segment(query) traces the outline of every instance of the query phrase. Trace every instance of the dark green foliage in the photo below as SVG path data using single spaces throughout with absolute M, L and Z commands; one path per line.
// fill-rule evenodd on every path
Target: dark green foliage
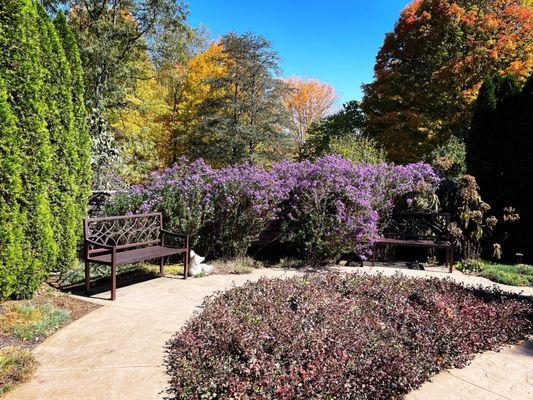
M 497 75 L 493 78 L 488 78 L 483 84 L 476 102 L 472 123 L 472 128 L 467 141 L 467 164 L 469 172 L 475 176 L 480 187 L 480 191 L 485 200 L 496 210 L 500 211 L 503 207 L 508 205 L 503 195 L 506 184 L 506 164 L 504 159 L 506 152 L 506 147 L 509 142 L 508 137 L 509 125 L 513 114 L 519 91 L 519 86 L 515 77 L 511 75 L 503 77 Z
M 43 88 L 44 71 L 41 64 L 41 50 L 39 46 L 40 38 L 38 27 L 38 17 L 34 4 L 29 0 L 8 0 L 0 3 L 0 48 L 2 52 L 0 59 L 0 73 L 6 85 L 8 102 L 17 121 L 17 132 L 20 139 L 21 168 L 22 194 L 19 203 L 27 218 L 23 226 L 23 233 L 32 246 L 24 251 L 23 269 L 19 271 L 5 271 L 15 275 L 11 296 L 28 296 L 41 283 L 45 269 L 56 264 L 57 244 L 54 238 L 48 192 L 52 171 L 50 137 L 46 127 L 45 116 L 47 111 L 46 100 L 43 96 Z
M 507 154 L 508 164 L 509 193 L 511 197 L 513 206 L 518 207 L 518 212 L 533 218 L 533 179 L 532 175 L 533 171 L 533 74 L 528 80 L 523 88 L 517 103 L 516 111 L 511 121 L 509 130 Z
M 275 76 L 279 71 L 279 55 L 272 48 L 270 42 L 263 37 L 247 33 L 242 35 L 230 32 L 220 39 L 226 56 L 220 62 L 227 70 L 227 76 L 210 79 L 212 90 L 222 91 L 223 95 L 207 99 L 198 107 L 201 118 L 200 127 L 191 140 L 191 147 L 197 150 L 190 154 L 193 158 L 201 157 L 218 160 L 220 165 L 229 165 L 245 161 L 259 162 L 262 155 L 272 149 L 278 150 L 286 145 L 283 128 L 288 126 L 288 115 L 282 101 L 282 96 L 289 87 Z
M 265 279 L 229 290 L 204 302 L 201 313 L 188 322 L 186 326 L 167 343 L 165 365 L 169 376 L 168 399 L 181 399 L 401 399 L 442 370 L 463 366 L 479 352 L 490 350 L 525 339 L 533 333 L 531 317 L 531 300 L 496 290 L 487 291 L 461 286 L 449 280 L 408 278 L 402 275 L 390 277 L 355 274 L 325 273 L 287 279 Z
M 6 89 L 3 81 L 0 77 L 0 222 L 0 298 L 6 298 L 12 293 L 17 274 L 24 268 L 23 248 L 24 244 L 24 238 L 22 228 L 24 224 L 24 217 L 21 213 L 18 202 L 22 193 L 22 183 L 20 177 L 22 167 L 21 162 L 21 155 L 19 150 L 20 142 L 17 132 L 16 120 L 7 101 Z
M 533 180 L 532 176 L 533 168 L 533 74 L 528 80 L 522 90 L 506 137 L 508 141 L 506 161 L 507 171 L 507 176 L 509 203 L 516 208 L 521 218 L 514 235 L 515 245 L 513 250 L 524 253 L 529 262 L 533 259 L 533 238 L 531 234 L 531 227 L 533 223 Z
M 0 254 L 0 298 L 31 296 L 49 271 L 63 271 L 75 263 L 77 238 L 87 202 L 76 188 L 85 177 L 80 165 L 80 146 L 78 130 L 76 116 L 82 118 L 72 101 L 73 82 L 68 61 L 54 26 L 43 8 L 30 0 L 8 0 L 0 3 L 0 48 L 2 52 L 0 59 L 0 78 L 4 84 L 0 86 L 0 126 L 2 133 L 0 140 L 1 157 L 0 168 L 0 235 L 1 239 Z M 83 106 L 83 90 L 75 100 Z
M 364 115 L 359 101 L 354 100 L 344 104 L 341 110 L 331 115 L 324 118 L 318 123 L 313 125 L 309 131 L 309 138 L 305 144 L 299 157 L 302 159 L 319 157 L 328 154 L 332 151 L 332 142 L 336 139 L 341 139 L 359 135 L 364 124 Z
M 52 153 L 52 178 L 48 189 L 52 214 L 54 219 L 53 224 L 55 239 L 59 246 L 57 265 L 48 267 L 54 270 L 64 271 L 73 265 L 76 259 L 76 232 L 81 224 L 76 206 L 77 194 L 76 176 L 79 168 L 77 146 L 75 139 L 76 134 L 71 91 L 71 79 L 70 70 L 61 44 L 56 31 L 44 8 L 38 5 L 41 52 L 41 61 L 45 72 L 43 90 L 43 98 L 47 99 L 48 108 L 46 115 L 46 121 L 49 133 Z
M 75 134 L 74 140 L 77 142 L 77 149 L 78 167 L 76 172 L 78 177 L 77 186 L 77 195 L 76 202 L 78 210 L 77 211 L 79 217 L 85 216 L 87 212 L 87 200 L 90 195 L 91 189 L 91 174 L 90 157 L 91 139 L 89 133 L 87 121 L 87 113 L 84 100 L 85 89 L 81 59 L 79 54 L 78 47 L 75 37 L 69 26 L 63 13 L 59 12 L 56 16 L 54 23 L 67 59 L 68 64 L 70 68 L 72 104 L 73 105 Z M 81 224 L 78 225 L 81 230 Z

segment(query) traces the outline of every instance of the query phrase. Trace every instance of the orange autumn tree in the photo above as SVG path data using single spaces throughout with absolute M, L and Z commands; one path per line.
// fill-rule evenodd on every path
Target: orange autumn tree
M 294 140 L 298 149 L 304 144 L 307 138 L 308 131 L 312 124 L 324 118 L 335 102 L 337 98 L 334 87 L 329 84 L 313 79 L 306 80 L 296 77 L 285 79 L 290 89 L 284 97 L 284 103 L 292 118 L 293 123 L 292 132 Z
M 399 162 L 409 162 L 427 158 L 433 149 L 444 143 L 453 135 L 464 139 L 469 130 L 473 103 L 483 79 L 496 73 L 512 73 L 524 80 L 531 72 L 533 67 L 533 9 L 530 2 L 518 0 L 416 0 L 403 10 L 393 32 L 387 34 L 376 60 L 374 82 L 363 86 L 364 93 L 363 108 L 367 116 L 366 131 L 371 137 L 376 137 L 386 150 L 390 159 Z

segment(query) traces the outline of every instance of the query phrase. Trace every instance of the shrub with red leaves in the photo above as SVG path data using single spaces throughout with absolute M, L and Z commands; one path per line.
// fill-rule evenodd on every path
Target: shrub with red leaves
M 532 301 L 507 293 L 464 287 L 448 280 L 407 278 L 399 274 L 393 277 L 327 273 L 288 279 L 263 280 L 230 290 L 206 300 L 201 313 L 189 321 L 185 328 L 167 343 L 166 369 L 170 377 L 170 385 L 167 391 L 170 399 L 382 399 L 401 398 L 442 369 L 462 366 L 478 352 L 497 348 L 505 344 L 515 343 L 533 333 Z

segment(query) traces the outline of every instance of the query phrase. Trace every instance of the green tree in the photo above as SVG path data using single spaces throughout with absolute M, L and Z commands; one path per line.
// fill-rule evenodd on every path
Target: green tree
M 309 132 L 309 138 L 305 144 L 299 157 L 302 158 L 312 158 L 319 157 L 332 152 L 332 141 L 338 144 L 344 140 L 346 144 L 353 138 L 361 136 L 364 123 L 364 115 L 361 109 L 360 101 L 352 100 L 342 106 L 342 109 L 335 113 L 324 118 L 318 123 L 313 125 Z
M 75 126 L 71 89 L 72 84 L 70 70 L 64 51 L 54 26 L 45 9 L 41 5 L 37 5 L 39 16 L 39 21 L 41 52 L 41 62 L 45 71 L 42 95 L 47 101 L 48 107 L 45 118 L 50 136 L 52 164 L 52 177 L 48 189 L 52 214 L 54 219 L 53 224 L 56 242 L 60 245 L 56 265 L 47 267 L 65 271 L 74 265 L 77 255 L 77 243 L 76 238 L 77 228 L 81 223 L 76 203 L 77 197 L 77 175 L 79 168 Z
M 210 96 L 198 106 L 201 121 L 196 134 L 189 140 L 195 157 L 204 157 L 214 161 L 221 166 L 245 161 L 260 162 L 270 158 L 275 148 L 284 146 L 285 131 L 289 123 L 288 115 L 282 101 L 282 97 L 288 86 L 282 81 L 274 77 L 279 70 L 279 56 L 271 47 L 270 42 L 263 37 L 250 34 L 229 33 L 221 38 L 223 54 L 219 61 L 228 75 L 210 78 L 210 88 L 214 94 Z
M 91 172 L 90 157 L 91 139 L 89 133 L 87 121 L 87 113 L 84 100 L 85 92 L 83 69 L 76 39 L 67 22 L 65 15 L 60 11 L 53 20 L 62 45 L 69 66 L 71 82 L 70 84 L 75 127 L 74 138 L 77 149 L 77 158 L 78 164 L 75 172 L 77 179 L 77 194 L 76 198 L 78 222 L 87 214 L 87 202 L 91 192 Z M 79 230 L 82 224 L 78 223 Z
M 486 201 L 498 212 L 507 206 L 503 188 L 507 186 L 508 177 L 507 168 L 505 160 L 506 148 L 509 143 L 509 125 L 514 113 L 519 91 L 519 86 L 516 78 L 512 75 L 502 76 L 497 75 L 490 79 L 485 80 L 475 105 L 471 131 L 468 137 L 467 148 L 468 171 L 475 176 L 480 187 L 480 192 Z
M 23 223 L 23 233 L 32 247 L 24 249 L 24 268 L 17 272 L 11 296 L 17 297 L 30 295 L 41 282 L 46 268 L 56 264 L 57 247 L 52 226 L 52 219 L 48 195 L 48 189 L 51 183 L 52 162 L 50 139 L 45 120 L 47 109 L 43 86 L 44 72 L 41 65 L 42 53 L 40 47 L 39 19 L 34 3 L 30 0 L 8 0 L 0 2 L 0 46 L 2 53 L 0 60 L 0 76 L 5 82 L 7 93 L 7 100 L 15 117 L 22 168 L 20 174 L 23 194 L 19 202 L 22 214 L 28 217 Z M 0 180 L 4 182 L 8 177 L 2 176 Z
M 533 182 L 531 175 L 533 167 L 533 75 L 528 79 L 521 92 L 516 104 L 516 109 L 511 121 L 506 137 L 508 144 L 506 151 L 507 179 L 508 185 L 508 203 L 516 208 L 521 217 L 520 227 L 521 231 L 520 237 L 514 237 L 524 246 L 516 248 L 523 252 L 525 248 L 530 250 L 526 253 L 531 258 L 533 246 L 533 241 L 530 234 L 531 225 L 533 221 Z
M 0 300 L 9 297 L 12 293 L 17 277 L 25 267 L 25 261 L 23 249 L 27 247 L 23 233 L 24 217 L 20 210 L 19 202 L 22 196 L 22 183 L 21 179 L 22 159 L 20 152 L 20 138 L 17 131 L 16 120 L 7 101 L 6 86 L 0 77 Z
M 147 52 L 159 67 L 165 67 L 170 63 L 179 62 L 189 51 L 189 37 L 194 34 L 185 22 L 187 8 L 180 0 L 75 0 L 71 1 L 53 0 L 48 2 L 51 8 L 59 9 L 61 5 L 68 4 L 68 21 L 77 39 L 83 67 L 85 82 L 85 99 L 89 117 L 89 128 L 92 139 L 91 162 L 95 186 L 103 187 L 109 184 L 109 176 L 119 172 L 113 166 L 122 167 L 117 134 L 111 127 L 118 121 L 110 120 L 111 116 L 118 114 L 117 110 L 128 106 L 127 98 L 136 87 L 137 81 L 147 79 L 138 61 L 146 56 Z
M 418 161 L 427 157 L 433 150 L 447 141 L 452 134 L 464 140 L 469 130 L 472 114 L 472 105 L 482 81 L 495 73 L 514 74 L 525 80 L 531 71 L 531 44 L 533 40 L 533 28 L 530 6 L 522 4 L 522 0 L 415 0 L 403 10 L 392 32 L 387 34 L 376 59 L 374 70 L 375 78 L 372 83 L 364 86 L 363 108 L 367 116 L 365 131 L 380 141 L 391 160 L 401 162 Z

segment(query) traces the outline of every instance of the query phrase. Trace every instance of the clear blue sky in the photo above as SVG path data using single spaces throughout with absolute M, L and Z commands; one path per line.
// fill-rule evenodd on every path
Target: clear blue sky
M 305 0 L 188 0 L 190 11 L 189 21 L 192 26 L 203 24 L 208 27 L 214 39 L 230 31 L 241 33 L 250 32 L 262 35 L 272 42 L 274 49 L 278 51 L 283 60 L 281 65 L 284 77 L 296 75 L 308 78 L 316 78 L 334 85 L 340 97 L 340 103 L 353 99 L 361 99 L 360 83 L 372 81 L 375 56 L 382 43 L 385 33 L 392 30 L 401 10 L 411 1 L 407 0 L 333 0 L 327 1 Z

